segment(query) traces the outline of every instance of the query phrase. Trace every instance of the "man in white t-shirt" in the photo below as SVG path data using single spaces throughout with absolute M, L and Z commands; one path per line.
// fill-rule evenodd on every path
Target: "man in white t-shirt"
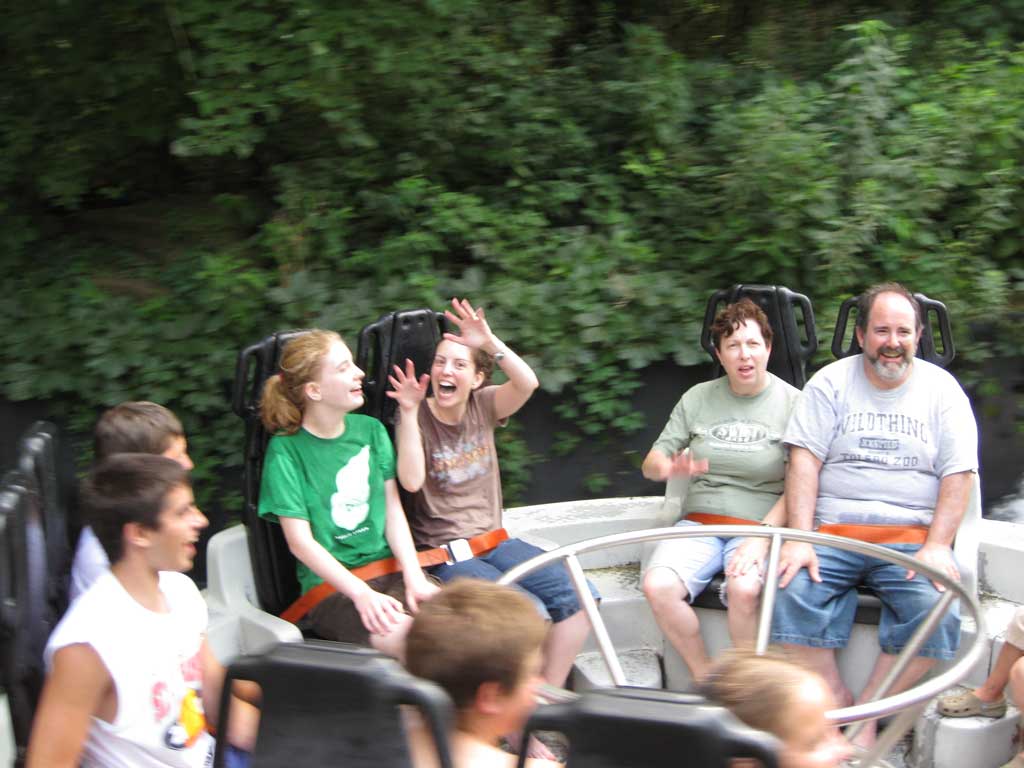
M 207 720 L 216 715 L 225 672 L 206 643 L 207 608 L 195 585 L 183 572 L 191 569 L 199 535 L 208 522 L 195 504 L 186 469 L 172 459 L 152 454 L 116 454 L 97 465 L 82 485 L 82 501 L 93 530 L 113 563 L 71 607 L 50 637 L 44 654 L 48 670 L 28 749 L 28 768 L 59 766 L 103 766 L 107 768 L 206 768 L 212 764 L 214 740 L 207 729 Z M 250 704 L 235 700 L 226 741 L 243 750 L 252 751 L 259 712 Z
M 829 364 L 813 377 L 799 398 L 783 439 L 790 449 L 785 490 L 788 527 L 851 537 L 908 554 L 954 578 L 960 578 L 951 545 L 967 505 L 977 467 L 977 428 L 968 399 L 956 380 L 943 369 L 914 357 L 922 329 L 920 308 L 913 296 L 900 284 L 888 283 L 868 289 L 859 301 L 856 335 L 864 353 Z M 856 610 L 856 584 L 871 586 L 883 604 L 878 636 L 882 652 L 859 700 L 864 701 L 877 689 L 921 620 L 933 609 L 942 588 L 910 569 L 834 548 L 788 541 L 780 559 L 780 588 L 773 624 L 772 642 L 786 644 L 829 681 L 840 704 L 851 700 L 835 664 L 835 648 L 846 646 Z M 939 659 L 953 658 L 959 643 L 959 615 L 950 610 L 890 692 L 907 689 Z M 869 723 L 859 740 L 864 746 L 874 739 L 874 723 Z

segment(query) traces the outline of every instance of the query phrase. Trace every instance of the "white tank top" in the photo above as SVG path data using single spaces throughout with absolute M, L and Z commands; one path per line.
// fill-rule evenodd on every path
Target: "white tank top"
M 81 761 L 81 767 L 128 768 L 202 768 L 212 765 L 215 741 L 207 731 L 201 696 L 202 674 L 200 651 L 207 623 L 207 607 L 193 582 L 182 573 L 160 572 L 160 586 L 170 611 L 160 614 L 144 608 L 127 593 L 113 574 L 108 570 L 71 607 L 49 639 L 44 656 L 49 668 L 55 652 L 64 646 L 81 643 L 91 645 L 106 666 L 117 689 L 117 713 L 112 723 L 93 717 Z

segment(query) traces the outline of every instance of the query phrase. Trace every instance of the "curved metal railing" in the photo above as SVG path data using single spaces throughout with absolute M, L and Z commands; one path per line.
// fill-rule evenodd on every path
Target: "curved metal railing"
M 857 723 L 897 714 L 869 751 L 860 758 L 860 767 L 865 768 L 878 764 L 881 755 L 887 753 L 913 724 L 930 699 L 959 682 L 981 658 L 985 649 L 985 628 L 977 599 L 959 583 L 933 567 L 900 552 L 848 538 L 785 528 L 770 528 L 762 526 L 703 525 L 651 529 L 608 535 L 563 546 L 535 557 L 506 572 L 498 583 L 509 584 L 556 561 L 564 560 L 612 680 L 617 687 L 627 685 L 623 670 L 595 600 L 589 591 L 579 554 L 626 545 L 667 539 L 703 536 L 768 538 L 770 542 L 766 573 L 777 573 L 781 546 L 784 540 L 831 546 L 903 565 L 942 585 L 945 589 L 935 606 L 918 627 L 870 701 L 827 712 L 827 719 L 837 725 Z M 958 597 L 976 623 L 975 639 L 971 646 L 950 669 L 907 690 L 890 696 L 885 696 L 940 622 L 943 615 Z M 766 578 L 761 602 L 756 643 L 757 653 L 763 653 L 767 649 L 778 584 L 778 579 Z M 851 739 L 862 726 L 856 724 L 846 734 Z

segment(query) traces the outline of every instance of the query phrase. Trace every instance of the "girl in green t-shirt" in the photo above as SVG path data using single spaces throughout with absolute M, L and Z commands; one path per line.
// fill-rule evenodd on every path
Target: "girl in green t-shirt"
M 404 609 L 415 612 L 419 603 L 438 591 L 434 583 L 425 576 L 419 565 L 397 489 L 393 448 L 381 422 L 352 412 L 363 405 L 362 373 L 338 334 L 315 329 L 288 342 L 282 354 L 280 372 L 266 381 L 260 405 L 263 424 L 274 435 L 268 446 L 261 483 L 259 515 L 280 523 L 290 550 L 298 561 L 298 577 L 304 593 L 325 581 L 337 591 L 317 604 L 308 615 L 312 630 L 321 637 L 369 645 L 399 657 L 410 620 Z M 364 581 L 350 570 L 394 555 L 402 571 Z

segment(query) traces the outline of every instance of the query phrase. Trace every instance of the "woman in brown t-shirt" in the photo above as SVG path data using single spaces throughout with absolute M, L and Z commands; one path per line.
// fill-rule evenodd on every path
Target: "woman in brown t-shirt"
M 538 386 L 538 379 L 528 364 L 491 332 L 482 308 L 474 309 L 468 300 L 452 299 L 452 310 L 445 313 L 460 334 L 445 333 L 435 352 L 430 374 L 417 377 L 409 360 L 404 371 L 396 365 L 388 394 L 398 402 L 399 417 L 396 429 L 398 479 L 403 487 L 415 496 L 408 517 L 417 547 L 438 547 L 456 539 L 467 539 L 501 527 L 502 498 L 494 435 L 495 426 L 522 408 Z M 546 640 L 543 677 L 554 685 L 563 685 L 590 628 L 564 566 L 559 563 L 525 578 L 518 584 L 543 605 L 553 624 Z M 463 576 L 496 581 L 505 571 L 543 551 L 518 539 L 508 539 L 486 554 L 429 570 L 444 582 Z M 485 386 L 495 362 L 509 379 L 499 386 Z M 425 398 L 428 382 L 434 389 L 431 397 Z

